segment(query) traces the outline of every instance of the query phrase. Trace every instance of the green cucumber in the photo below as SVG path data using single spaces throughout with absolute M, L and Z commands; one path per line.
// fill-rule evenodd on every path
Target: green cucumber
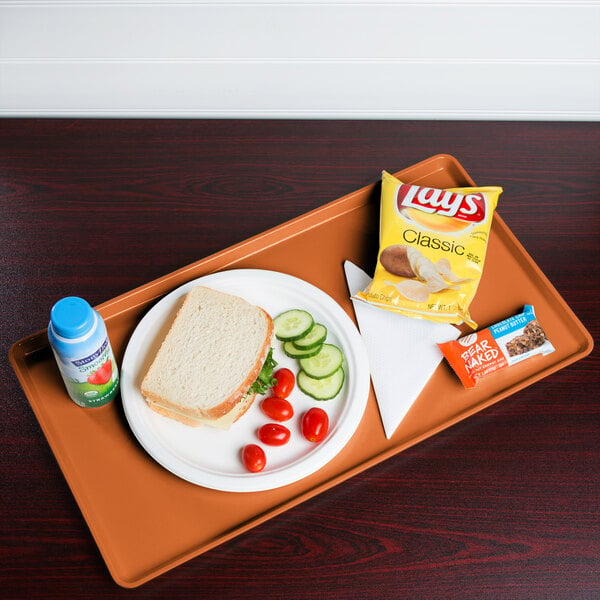
M 327 377 L 318 379 L 312 377 L 302 370 L 298 373 L 297 382 L 299 387 L 304 393 L 313 398 L 320 401 L 332 399 L 339 393 L 344 383 L 345 375 L 343 368 L 340 366 L 334 373 Z
M 327 336 L 327 330 L 325 326 L 319 323 L 315 323 L 309 333 L 301 338 L 293 341 L 293 345 L 300 350 L 308 350 L 316 347 L 320 347 L 324 343 Z
M 294 342 L 288 341 L 283 343 L 283 350 L 286 355 L 291 358 L 299 359 L 304 358 L 309 358 L 318 354 L 321 349 L 321 345 L 317 346 L 314 348 L 301 350 L 296 347 Z
M 298 309 L 292 309 L 282 313 L 273 319 L 276 338 L 283 341 L 295 341 L 307 335 L 313 327 L 314 320 L 311 314 L 304 310 Z
M 319 353 L 312 357 L 299 359 L 301 369 L 309 376 L 316 379 L 322 379 L 330 376 L 341 367 L 343 360 L 343 353 L 338 347 L 332 344 L 323 344 Z

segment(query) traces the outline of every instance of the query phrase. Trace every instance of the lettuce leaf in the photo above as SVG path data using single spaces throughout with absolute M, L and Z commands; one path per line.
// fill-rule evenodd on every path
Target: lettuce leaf
M 259 375 L 255 381 L 250 387 L 246 395 L 253 394 L 263 394 L 276 384 L 276 380 L 273 376 L 275 368 L 278 364 L 274 359 L 272 355 L 274 350 L 271 347 Z

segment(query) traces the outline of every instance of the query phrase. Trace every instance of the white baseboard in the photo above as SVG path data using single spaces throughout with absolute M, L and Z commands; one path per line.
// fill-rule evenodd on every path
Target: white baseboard
M 599 120 L 600 116 L 600 2 L 512 1 L 414 2 L 205 2 L 25 1 L 0 1 L 0 116 L 118 116 L 129 117 L 435 119 Z

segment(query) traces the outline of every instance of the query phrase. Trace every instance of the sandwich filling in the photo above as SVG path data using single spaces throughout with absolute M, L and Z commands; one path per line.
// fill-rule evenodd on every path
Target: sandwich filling
M 263 394 L 265 393 L 276 384 L 276 380 L 273 375 L 275 368 L 278 364 L 273 357 L 273 349 L 270 348 L 266 359 L 258 376 L 246 393 L 246 395 L 255 394 Z

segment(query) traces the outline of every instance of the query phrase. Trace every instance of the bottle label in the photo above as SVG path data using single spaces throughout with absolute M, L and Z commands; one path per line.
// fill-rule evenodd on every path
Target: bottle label
M 56 356 L 64 382 L 70 396 L 80 407 L 96 407 L 104 405 L 111 401 L 116 393 L 118 386 L 118 371 L 108 339 L 107 337 L 96 351 L 84 357 L 70 358 Z

